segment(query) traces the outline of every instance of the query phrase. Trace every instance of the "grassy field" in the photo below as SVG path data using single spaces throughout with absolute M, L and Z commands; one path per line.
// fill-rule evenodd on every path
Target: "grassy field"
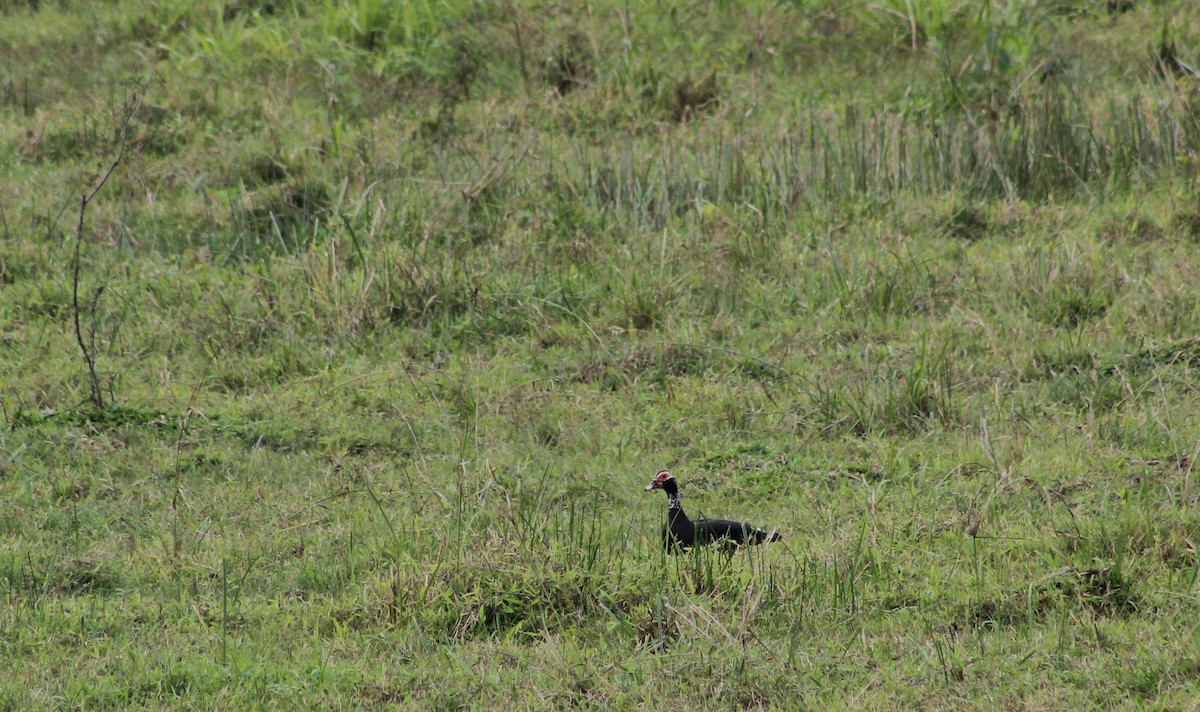
M 1200 437 L 1200 13 L 1183 0 L 685 2 L 673 0 L 545 4 L 527 0 L 0 1 L 0 710 L 79 708 L 768 708 L 1191 709 L 1200 701 L 1200 485 L 1194 476 Z M 689 514 L 743 518 L 786 537 L 727 559 L 707 550 L 667 557 L 658 539 L 666 498 L 641 490 L 659 468 L 676 472 Z

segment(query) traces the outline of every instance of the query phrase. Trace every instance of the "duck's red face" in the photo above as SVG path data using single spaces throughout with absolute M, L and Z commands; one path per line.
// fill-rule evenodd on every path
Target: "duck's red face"
M 645 491 L 651 491 L 655 489 L 663 488 L 666 482 L 674 479 L 673 475 L 668 471 L 664 470 L 657 473 L 653 480 L 645 487 Z

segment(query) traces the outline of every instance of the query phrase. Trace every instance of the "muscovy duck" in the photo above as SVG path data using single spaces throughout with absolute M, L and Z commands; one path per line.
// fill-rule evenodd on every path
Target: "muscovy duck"
M 664 546 L 673 554 L 681 548 L 714 543 L 719 543 L 724 550 L 731 552 L 743 546 L 782 540 L 782 536 L 775 532 L 768 532 L 747 523 L 720 519 L 703 519 L 691 521 L 684 512 L 678 492 L 678 485 L 671 472 L 664 470 L 657 473 L 645 490 L 663 489 L 668 497 L 668 517 L 663 529 Z

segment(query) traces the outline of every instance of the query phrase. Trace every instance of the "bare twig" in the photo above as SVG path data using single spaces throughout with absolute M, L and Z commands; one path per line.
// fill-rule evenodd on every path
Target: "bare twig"
M 181 455 L 184 438 L 188 435 L 192 415 L 195 411 L 194 407 L 200 389 L 206 381 L 207 375 L 217 356 L 225 348 L 223 343 L 216 348 L 211 349 L 210 355 L 199 378 L 193 388 L 180 423 L 179 433 L 175 447 L 175 468 L 173 482 L 173 492 L 170 506 L 172 514 L 172 553 L 177 559 L 182 551 L 182 538 L 179 526 L 179 506 L 182 490 L 182 462 Z
M 96 368 L 95 323 L 98 302 L 103 290 L 103 286 L 96 289 L 91 300 L 91 320 L 88 343 L 84 340 L 80 323 L 79 288 L 80 262 L 80 251 L 84 231 L 86 210 L 88 206 L 107 182 L 123 158 L 127 144 L 129 127 L 145 96 L 144 86 L 139 93 L 135 93 L 133 101 L 126 105 L 116 155 L 106 171 L 90 192 L 82 195 L 78 217 L 72 265 L 72 312 L 76 339 L 83 356 L 88 372 L 90 391 L 89 401 L 98 409 L 104 409 L 104 400 L 99 378 Z

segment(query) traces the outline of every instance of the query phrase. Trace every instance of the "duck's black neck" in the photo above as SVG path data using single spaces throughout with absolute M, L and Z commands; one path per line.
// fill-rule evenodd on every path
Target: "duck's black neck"
M 672 479 L 664 483 L 663 488 L 668 497 L 668 513 L 673 516 L 683 515 L 683 511 L 680 496 L 679 496 L 677 483 Z

